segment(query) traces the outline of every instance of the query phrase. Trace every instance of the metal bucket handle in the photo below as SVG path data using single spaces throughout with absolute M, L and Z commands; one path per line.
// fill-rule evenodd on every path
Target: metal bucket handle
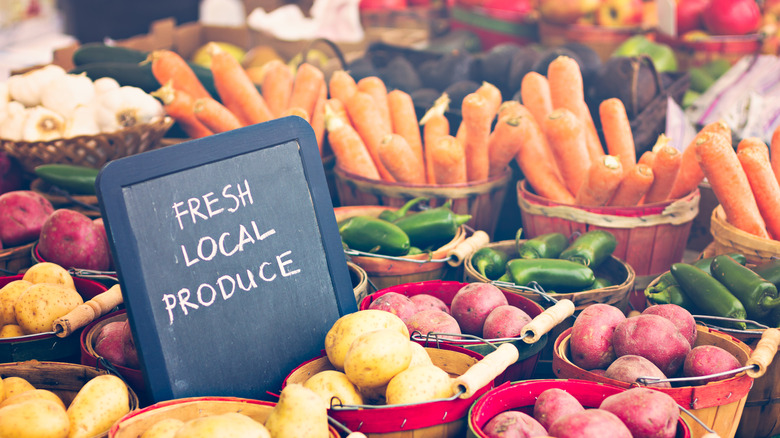
M 682 406 L 678 405 L 679 409 L 684 412 L 689 416 L 708 432 L 700 438 L 719 438 L 719 435 L 711 428 L 688 410 Z

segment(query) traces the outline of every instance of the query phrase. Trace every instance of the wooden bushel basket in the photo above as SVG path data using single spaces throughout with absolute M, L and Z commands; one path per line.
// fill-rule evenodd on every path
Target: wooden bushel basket
M 493 379 L 486 383 L 481 381 L 488 377 L 484 372 L 486 368 L 502 368 L 499 363 L 506 359 L 507 346 L 511 351 L 511 346 L 504 345 L 499 354 L 503 354 L 502 358 L 488 366 L 481 354 L 471 350 L 439 342 L 437 348 L 425 347 L 435 366 L 444 369 L 456 381 L 472 381 L 476 386 L 468 385 L 465 392 L 458 398 L 405 405 L 394 405 L 372 408 L 343 408 L 331 407 L 328 412 L 331 417 L 345 426 L 351 431 L 363 433 L 370 438 L 404 438 L 427 437 L 453 438 L 465 436 L 466 430 L 466 418 L 469 407 L 482 395 L 493 387 Z M 320 356 L 302 364 L 288 375 L 283 385 L 305 382 L 308 378 L 321 371 L 334 369 L 324 352 Z M 467 376 L 467 372 L 473 367 L 478 373 Z
M 24 378 L 37 389 L 43 389 L 51 391 L 58 395 L 67 408 L 82 387 L 91 379 L 103 374 L 108 374 L 106 371 L 78 364 L 30 360 L 23 362 L 0 364 L 0 378 L 6 378 L 12 376 Z M 139 402 L 137 396 L 131 387 L 128 387 L 128 392 L 131 412 L 139 407 Z M 92 438 L 100 438 L 108 436 L 108 430 L 103 433 Z
M 362 256 L 351 256 L 351 261 L 361 267 L 368 274 L 368 279 L 377 290 L 403 283 L 439 279 L 444 278 L 445 270 L 449 265 L 445 262 L 430 261 L 425 263 L 409 262 L 378 257 Z M 388 207 L 370 205 L 368 206 L 358 206 L 338 207 L 334 209 L 337 222 L 359 215 L 366 215 L 376 217 Z M 465 229 L 461 226 L 458 230 L 456 236 L 447 244 L 432 252 L 430 256 L 431 260 L 441 260 L 446 259 L 450 251 L 455 249 L 459 244 L 465 240 Z M 426 252 L 421 254 L 403 256 L 402 259 L 421 261 L 428 260 L 429 256 Z
M 651 388 L 669 394 L 681 406 L 691 411 L 693 415 L 713 430 L 722 438 L 734 438 L 750 390 L 753 384 L 753 377 L 742 371 L 727 379 L 696 386 L 680 386 L 669 388 Z M 635 384 L 618 381 L 580 368 L 571 361 L 570 345 L 571 329 L 567 329 L 557 339 L 554 346 L 553 371 L 557 377 L 562 378 L 586 380 L 608 384 L 627 389 Z M 748 345 L 727 334 L 699 325 L 695 346 L 704 345 L 715 345 L 733 354 L 743 366 L 753 359 L 752 351 Z M 692 435 L 698 437 L 702 436 L 707 432 L 703 427 L 683 413 Z
M 521 211 L 524 231 L 529 238 L 550 232 L 561 232 L 568 236 L 576 232 L 582 233 L 595 229 L 604 229 L 614 234 L 617 240 L 617 246 L 613 255 L 629 264 L 635 270 L 637 287 L 642 289 L 659 274 L 667 270 L 671 264 L 681 261 L 689 235 L 692 222 L 698 213 L 698 207 L 700 196 L 698 189 L 681 199 L 633 207 L 581 207 L 574 205 L 560 204 L 540 196 L 530 191 L 524 179 L 518 185 L 518 201 Z
M 736 435 L 739 438 L 768 437 L 780 434 L 780 364 L 777 360 L 773 360 L 762 376 L 754 378 L 754 383 L 748 395 Z M 754 349 L 765 334 L 765 330 L 758 330 L 751 333 L 747 331 L 737 331 L 731 332 L 734 336 L 747 344 Z
M 728 222 L 723 206 L 719 205 L 713 209 L 710 225 L 710 231 L 713 237 L 712 248 L 707 248 L 715 255 L 736 252 L 745 255 L 748 262 L 757 265 L 767 262 L 773 258 L 780 256 L 780 241 L 771 239 L 764 239 L 739 229 Z
M 583 380 L 565 379 L 544 379 L 521 382 L 506 383 L 490 390 L 477 401 L 471 408 L 469 412 L 468 423 L 469 428 L 467 437 L 472 438 L 489 438 L 482 430 L 490 419 L 502 412 L 510 410 L 520 411 L 533 416 L 533 408 L 537 398 L 544 391 L 554 388 L 563 390 L 575 397 L 584 408 L 598 408 L 603 400 L 610 396 L 621 392 L 626 389 L 607 384 Z M 675 438 L 687 438 L 691 436 L 690 430 L 681 417 L 678 421 Z
M 62 338 L 56 336 L 53 332 L 27 335 L 17 337 L 0 339 L 0 363 L 13 362 L 21 362 L 31 360 L 67 362 L 79 363 L 79 335 L 72 335 Z M 91 280 L 75 277 L 73 279 L 77 290 L 82 297 L 86 301 L 107 290 L 105 285 Z M 20 280 L 24 277 L 20 275 L 0 277 L 0 287 L 4 286 L 12 281 Z
M 501 343 L 510 342 L 517 347 L 519 354 L 518 361 L 508 367 L 503 374 L 496 379 L 497 384 L 507 381 L 523 380 L 532 378 L 540 352 L 547 344 L 549 339 L 549 334 L 544 332 L 532 344 L 521 340 L 496 342 L 479 342 L 472 340 L 465 342 L 452 341 L 442 338 L 432 338 L 421 343 L 425 346 L 432 346 L 443 343 L 447 343 L 472 350 L 482 355 L 486 355 L 495 350 Z M 409 297 L 420 294 L 427 294 L 437 297 L 449 306 L 454 296 L 460 289 L 468 284 L 454 281 L 426 281 L 414 283 L 406 283 L 384 289 L 370 295 L 359 303 L 359 309 L 364 310 L 369 308 L 372 302 L 387 293 L 396 292 Z M 504 291 L 506 297 L 509 304 L 519 308 L 525 312 L 532 318 L 539 316 L 544 310 L 538 303 L 519 295 Z
M 431 208 L 443 204 L 448 200 L 452 200 L 452 210 L 458 214 L 469 214 L 473 217 L 466 225 L 476 230 L 485 231 L 490 237 L 494 233 L 507 188 L 513 172 L 509 168 L 502 174 L 481 182 L 444 185 L 419 185 L 373 180 L 345 172 L 336 165 L 334 169 L 336 187 L 341 206 L 374 206 L 399 207 L 415 197 L 429 197 Z
M 185 421 L 208 416 L 236 412 L 246 415 L 263 424 L 276 404 L 272 402 L 232 397 L 191 397 L 171 400 L 160 402 L 130 413 L 125 416 L 113 425 L 109 432 L 109 438 L 138 438 L 150 427 L 158 421 L 169 418 Z M 338 438 L 339 434 L 333 426 L 329 425 L 329 437 Z
M 14 247 L 6 248 L 0 250 L 0 269 L 1 269 L 9 273 L 18 273 L 28 268 L 33 264 L 33 260 L 31 256 L 31 251 L 35 243 L 27 243 L 29 244 Z

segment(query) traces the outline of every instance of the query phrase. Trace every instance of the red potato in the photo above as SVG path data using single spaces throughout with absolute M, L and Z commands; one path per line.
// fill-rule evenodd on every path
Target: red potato
M 560 438 L 632 438 L 631 433 L 625 424 L 614 413 L 599 409 L 587 409 L 582 411 L 570 414 L 560 418 L 549 428 L 548 432 L 549 436 Z
M 679 407 L 671 396 L 663 392 L 644 387 L 634 387 L 624 391 L 610 396 L 603 400 L 599 408 L 613 413 L 627 426 L 634 438 L 673 438 L 676 434 L 679 417 Z
M 418 311 L 416 304 L 408 297 L 402 294 L 395 292 L 387 292 L 378 297 L 369 305 L 369 309 L 383 310 L 394 314 L 405 322 Z
M 483 325 L 482 336 L 486 339 L 511 338 L 520 336 L 524 326 L 533 320 L 526 312 L 516 306 L 506 305 L 498 306 L 489 313 Z
M 433 309 L 437 309 L 449 313 L 450 311 L 449 307 L 444 301 L 437 297 L 429 294 L 418 294 L 410 297 L 411 300 L 417 305 L 418 311 Z
M 535 419 L 529 415 L 519 411 L 510 411 L 512 410 L 499 413 L 494 417 L 484 426 L 483 431 L 489 438 L 528 438 L 547 435 L 547 430 Z
M 471 283 L 461 288 L 455 295 L 452 300 L 450 307 L 451 314 L 459 324 L 463 333 L 471 334 L 481 336 L 483 327 L 485 320 L 492 310 L 499 306 L 508 304 L 506 297 L 502 291 L 492 284 L 486 283 Z
M 533 417 L 544 427 L 548 429 L 560 418 L 573 413 L 581 411 L 585 409 L 575 397 L 564 390 L 559 388 L 551 388 L 542 392 L 536 399 L 533 410 Z
M 678 329 L 681 333 L 688 341 L 693 349 L 697 336 L 696 322 L 692 315 L 687 309 L 675 304 L 662 304 L 650 306 L 643 310 L 641 314 L 652 314 L 662 316 L 670 320 Z
M 41 195 L 31 190 L 17 190 L 4 193 L 0 197 L 0 242 L 4 248 L 30 243 L 38 239 L 44 222 L 54 210 L 50 201 Z
M 125 320 L 122 328 L 123 350 L 125 361 L 125 366 L 129 368 L 140 369 L 140 364 L 130 325 L 128 320 Z
M 587 370 L 606 367 L 617 357 L 613 345 L 613 334 L 617 325 L 626 319 L 625 315 L 616 307 L 606 304 L 597 303 L 586 307 L 576 319 L 572 327 L 570 342 L 573 363 L 582 368 Z
M 603 373 L 604 377 L 628 383 L 636 383 L 638 377 L 650 377 L 664 379 L 667 377 L 657 366 L 644 357 L 635 355 L 625 355 L 616 359 Z M 650 383 L 645 386 L 656 387 L 664 387 L 668 388 L 672 385 L 667 381 Z
M 97 218 L 93 219 L 93 223 L 97 229 L 104 240 L 105 241 L 106 251 L 108 255 L 109 259 L 109 269 L 114 270 L 114 266 L 113 259 L 107 235 L 107 233 L 102 216 Z
M 116 365 L 125 366 L 126 361 L 124 351 L 123 327 L 127 321 L 113 321 L 104 325 L 99 332 L 94 345 L 94 350 L 96 354 L 106 359 L 111 363 Z
M 638 355 L 644 357 L 652 362 L 668 377 L 672 377 L 681 369 L 686 356 L 691 351 L 691 346 L 688 341 L 680 332 L 676 325 L 665 317 L 651 314 L 641 314 L 628 318 L 619 324 L 615 329 L 613 337 L 613 346 L 618 357 L 625 355 Z
M 743 366 L 735 356 L 723 348 L 713 345 L 702 345 L 694 347 L 686 357 L 683 366 L 683 375 L 686 377 L 696 377 L 709 375 L 736 369 Z M 727 379 L 735 374 L 720 376 L 695 381 L 695 385 L 705 384 L 710 382 Z
M 439 333 L 459 334 L 463 332 L 454 317 L 447 313 L 440 310 L 431 309 L 421 311 L 414 314 L 406 323 L 409 333 L 419 332 L 421 335 L 425 336 L 432 332 Z M 450 337 L 442 337 L 446 339 Z
M 45 261 L 54 263 L 67 268 L 71 267 L 104 271 L 108 270 L 110 261 L 105 241 L 91 219 L 82 213 L 69 209 L 62 208 L 55 211 L 46 219 L 41 229 L 38 247 L 38 252 Z

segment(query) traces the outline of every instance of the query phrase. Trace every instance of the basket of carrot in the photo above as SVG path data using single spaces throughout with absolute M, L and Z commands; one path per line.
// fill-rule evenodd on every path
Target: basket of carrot
M 699 196 L 696 157 L 690 153 L 684 154 L 668 144 L 668 138 L 661 134 L 653 147 L 637 159 L 635 144 L 625 106 L 621 100 L 612 98 L 600 102 L 597 114 L 592 114 L 585 103 L 581 73 L 577 62 L 562 55 L 551 62 L 546 75 L 528 73 L 522 82 L 521 93 L 527 114 L 522 119 L 521 146 L 515 158 L 525 178 L 518 183 L 517 190 L 524 231 L 529 238 L 555 231 L 570 234 L 605 228 L 618 238 L 614 255 L 632 266 L 637 276 L 636 283 L 642 287 L 672 264 L 682 259 L 692 222 L 698 212 Z M 599 118 L 604 137 L 604 145 L 595 127 L 594 116 Z M 722 123 L 705 129 L 722 129 Z
M 427 197 L 433 207 L 451 201 L 454 213 L 472 215 L 467 225 L 492 235 L 496 226 L 499 212 L 512 173 L 509 164 L 515 142 L 511 130 L 492 128 L 502 101 L 500 89 L 486 82 L 463 101 L 461 126 L 451 126 L 445 114 L 449 106 L 448 96 L 444 93 L 419 121 L 410 95 L 399 89 L 389 91 L 381 78 L 370 76 L 356 81 L 345 71 L 335 71 L 329 81 L 330 98 L 326 106 L 326 127 L 328 143 L 336 158 L 335 181 L 341 206 L 364 205 L 378 205 L 398 207 L 417 197 Z
M 769 146 L 757 136 L 740 139 L 735 150 L 729 138 L 711 135 L 695 143 L 695 150 L 703 173 L 710 184 L 719 204 L 712 212 L 710 227 L 713 241 L 709 250 L 714 255 L 735 252 L 744 253 L 750 263 L 760 264 L 780 256 L 780 202 L 780 186 L 777 181 L 780 174 L 780 124 L 774 131 Z

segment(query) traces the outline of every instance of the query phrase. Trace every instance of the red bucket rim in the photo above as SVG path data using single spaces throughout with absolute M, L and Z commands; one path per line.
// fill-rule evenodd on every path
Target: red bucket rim
M 654 389 L 669 394 L 679 405 L 691 409 L 702 409 L 727 404 L 740 399 L 746 397 L 753 384 L 753 379 L 743 371 L 727 379 L 711 382 L 704 385 L 681 386 L 669 388 L 650 387 Z M 570 360 L 559 355 L 560 344 L 571 335 L 572 327 L 563 331 L 556 340 L 553 347 L 553 363 L 562 364 L 566 367 L 577 369 L 588 376 L 588 380 L 604 383 L 623 388 L 630 388 L 639 384 L 624 382 L 605 377 L 579 367 Z M 728 334 L 705 326 L 697 325 L 697 329 L 704 330 L 708 333 L 725 337 L 740 346 L 744 346 L 747 350 L 752 351 L 745 343 Z M 729 402 L 720 404 L 714 403 L 724 388 L 727 392 L 727 398 Z M 554 365 L 553 369 L 557 376 L 562 371 L 563 367 Z
M 543 390 L 554 388 L 563 389 L 570 393 L 571 387 L 582 388 L 581 392 L 573 395 L 587 408 L 595 408 L 599 406 L 590 406 L 592 401 L 625 391 L 627 389 L 606 383 L 574 379 L 541 379 L 518 382 L 507 382 L 488 391 L 473 404 L 469 411 L 468 422 L 469 429 L 479 438 L 489 438 L 481 429 L 493 417 L 503 411 L 532 406 L 527 404 L 518 405 L 518 400 L 509 394 L 523 389 L 523 396 L 536 398 Z M 690 429 L 681 416 L 678 421 L 676 438 L 690 438 Z M 510 395 L 508 399 L 501 396 Z

